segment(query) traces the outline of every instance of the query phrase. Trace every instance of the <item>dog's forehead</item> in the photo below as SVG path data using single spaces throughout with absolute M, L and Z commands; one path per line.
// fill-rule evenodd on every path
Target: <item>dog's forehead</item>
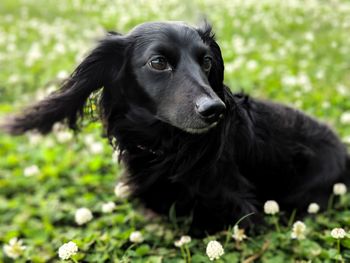
M 202 42 L 202 40 L 200 36 L 195 28 L 186 24 L 183 22 L 147 22 L 136 27 L 128 34 L 134 37 L 138 40 L 144 44 L 154 41 L 180 43 L 184 44 L 194 40 Z

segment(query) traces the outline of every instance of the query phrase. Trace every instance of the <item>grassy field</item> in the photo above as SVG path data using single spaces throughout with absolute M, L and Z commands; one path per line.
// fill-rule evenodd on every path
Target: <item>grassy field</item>
M 289 1 L 270 0 L 225 1 L 219 0 L 168 1 L 86 0 L 1 0 L 0 5 L 0 119 L 56 89 L 99 38 L 109 30 L 125 33 L 139 23 L 153 20 L 183 20 L 195 25 L 205 17 L 212 22 L 225 59 L 225 81 L 233 91 L 244 91 L 256 97 L 272 99 L 294 106 L 330 124 L 346 142 L 350 143 L 350 1 L 294 0 Z M 101 138 L 101 126 L 86 118 L 81 134 L 73 135 L 70 131 L 58 128 L 51 136 L 43 137 L 31 134 L 15 138 L 0 133 L 0 263 L 13 261 L 2 249 L 14 237 L 22 238 L 25 249 L 19 249 L 17 262 L 59 262 L 58 248 L 72 239 L 77 245 L 80 251 L 69 260 L 83 262 L 211 262 L 205 252 L 209 240 L 218 240 L 224 247 L 225 253 L 217 262 L 350 262 L 350 234 L 339 242 L 330 235 L 332 228 L 343 227 L 346 231 L 350 231 L 350 198 L 348 194 L 335 199 L 329 210 L 303 219 L 306 226 L 306 238 L 302 240 L 291 239 L 292 225 L 280 225 L 280 232 L 276 231 L 272 221 L 282 215 L 283 211 L 276 216 L 266 216 L 272 227 L 259 236 L 250 236 L 241 242 L 235 241 L 231 236 L 232 229 L 204 239 L 194 239 L 180 249 L 173 244 L 184 234 L 185 227 L 160 218 L 151 217 L 144 213 L 138 202 L 115 196 L 114 188 L 122 169 L 112 158 L 113 152 L 106 139 Z M 93 220 L 79 226 L 75 221 L 75 213 L 81 206 L 92 210 Z M 144 240 L 139 243 L 130 242 L 129 235 L 135 231 L 141 231 Z M 116 206 L 110 214 L 101 209 L 106 202 L 114 202 Z

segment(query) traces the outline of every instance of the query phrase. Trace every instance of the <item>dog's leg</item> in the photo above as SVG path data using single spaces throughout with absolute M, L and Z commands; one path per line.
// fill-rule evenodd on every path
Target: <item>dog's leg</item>
M 235 225 L 239 219 L 249 214 L 255 213 L 240 222 L 240 227 L 253 229 L 256 223 L 262 222 L 262 217 L 258 212 L 256 206 L 256 202 L 244 193 L 245 194 L 233 193 L 223 193 L 215 199 L 205 199 L 199 200 L 194 209 L 193 214 L 193 219 L 190 231 L 193 236 L 200 236 L 206 233 L 214 233 L 219 230 L 227 229 L 231 226 Z

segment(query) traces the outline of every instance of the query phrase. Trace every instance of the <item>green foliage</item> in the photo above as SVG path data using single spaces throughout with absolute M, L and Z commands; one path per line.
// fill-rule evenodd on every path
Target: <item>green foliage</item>
M 45 0 L 1 0 L 0 8 L 0 117 L 4 117 L 57 88 L 64 77 L 68 75 L 93 45 L 94 41 L 104 35 L 104 31 L 111 30 L 126 32 L 139 23 L 152 20 L 182 20 L 196 24 L 204 14 L 213 24 L 226 62 L 225 82 L 235 91 L 243 90 L 255 96 L 272 99 L 295 106 L 334 126 L 340 135 L 350 141 L 350 126 L 340 120 L 343 113 L 350 110 L 349 90 L 350 48 L 350 5 L 348 1 L 306 1 L 298 0 L 288 1 L 270 0 L 229 1 L 219 0 L 169 1 L 79 0 Z M 117 198 L 112 191 L 123 168 L 113 162 L 111 148 L 102 136 L 101 125 L 90 122 L 87 117 L 81 133 L 73 136 L 62 129 L 44 138 L 31 135 L 14 138 L 0 133 L 0 246 L 7 244 L 12 237 L 20 237 L 27 248 L 17 262 L 58 262 L 57 249 L 64 243 L 72 240 L 79 246 L 79 253 L 73 257 L 75 261 L 96 262 L 185 262 L 180 249 L 174 246 L 174 241 L 184 234 L 189 224 L 177 222 L 175 210 L 171 212 L 172 223 L 143 211 L 137 203 Z M 225 245 L 225 254 L 218 262 L 290 262 L 332 262 L 336 260 L 350 261 L 350 238 L 345 238 L 340 241 L 341 257 L 337 249 L 337 242 L 330 235 L 331 228 L 343 226 L 348 231 L 350 223 L 349 196 L 336 199 L 330 211 L 305 219 L 308 233 L 303 241 L 290 239 L 291 227 L 280 224 L 281 232 L 276 232 L 273 223 L 261 234 L 238 243 L 231 238 L 231 233 L 222 233 L 203 239 L 193 239 L 188 245 L 193 263 L 210 262 L 205 253 L 206 245 L 213 238 Z M 85 225 L 79 226 L 74 221 L 75 210 L 81 207 L 88 207 L 95 217 Z M 137 230 L 142 231 L 145 241 L 139 244 L 132 244 L 129 240 L 130 233 Z M 116 207 L 113 213 L 101 213 L 101 205 L 109 201 L 115 202 Z M 0 249 L 0 262 L 12 262 Z M 25 169 L 34 165 L 38 166 L 38 171 Z

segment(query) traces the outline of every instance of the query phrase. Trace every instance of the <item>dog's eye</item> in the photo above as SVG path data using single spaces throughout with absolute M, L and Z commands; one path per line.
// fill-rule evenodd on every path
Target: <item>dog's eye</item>
M 169 64 L 166 59 L 167 58 L 161 57 L 157 57 L 150 60 L 149 65 L 154 69 L 160 71 L 166 70 L 170 70 L 171 69 Z
M 202 68 L 207 74 L 210 70 L 212 66 L 212 58 L 208 56 L 205 56 L 203 59 Z

